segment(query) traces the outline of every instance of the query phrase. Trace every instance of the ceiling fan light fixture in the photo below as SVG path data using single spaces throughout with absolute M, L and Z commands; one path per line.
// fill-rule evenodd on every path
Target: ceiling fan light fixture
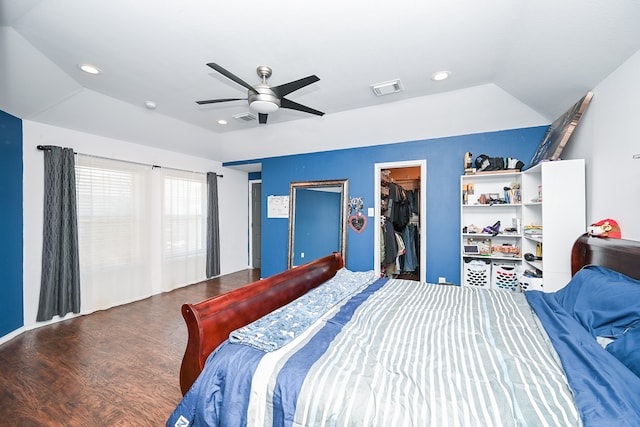
M 267 114 L 271 113 L 278 110 L 279 106 L 277 104 L 270 101 L 256 100 L 250 103 L 250 108 L 258 113 Z
M 293 81 L 273 87 L 267 83 L 267 78 L 271 77 L 272 72 L 270 67 L 266 66 L 257 67 L 257 73 L 261 78 L 262 82 L 253 86 L 243 80 L 234 74 L 215 63 L 206 63 L 209 67 L 248 90 L 247 94 L 247 98 L 236 98 L 216 99 L 196 101 L 197 105 L 211 104 L 232 101 L 247 100 L 250 108 L 253 112 L 258 113 L 258 119 L 260 124 L 267 124 L 268 114 L 274 112 L 280 108 L 295 110 L 321 116 L 325 113 L 300 104 L 283 97 L 290 93 L 307 86 L 320 80 L 316 75 L 311 75 L 304 78 Z M 255 120 L 256 115 L 252 115 Z

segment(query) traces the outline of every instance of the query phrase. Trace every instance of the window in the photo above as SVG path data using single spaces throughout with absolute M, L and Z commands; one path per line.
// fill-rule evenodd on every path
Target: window
M 140 245 L 135 243 L 143 240 L 146 236 L 144 229 L 147 212 L 143 197 L 146 193 L 148 168 L 138 165 L 119 165 L 119 169 L 113 169 L 115 165 L 109 164 L 102 159 L 88 158 L 89 163 L 79 160 L 87 156 L 79 156 L 76 168 L 76 186 L 78 198 L 78 215 L 80 244 L 82 256 L 91 258 L 91 267 L 107 269 L 140 262 L 144 254 Z
M 205 174 L 162 169 L 163 178 L 162 243 L 162 281 L 164 289 L 175 287 L 176 284 L 185 284 L 204 279 L 205 271 L 206 243 L 206 230 L 207 186 Z
M 76 180 L 82 304 L 83 312 L 90 312 L 141 299 L 159 292 L 204 279 L 205 273 L 206 174 L 167 170 L 144 165 L 82 155 L 76 155 Z
M 176 257 L 183 257 L 203 255 L 206 251 L 204 236 L 204 227 L 206 219 L 206 195 L 205 188 L 207 183 L 202 180 L 184 179 L 166 175 L 164 182 L 163 241 L 165 258 Z

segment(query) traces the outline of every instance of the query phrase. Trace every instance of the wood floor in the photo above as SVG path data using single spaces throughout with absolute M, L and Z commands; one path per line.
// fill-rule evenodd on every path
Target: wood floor
M 23 427 L 34 426 L 162 426 L 181 398 L 179 383 L 179 369 L 186 342 L 186 328 L 180 312 L 181 305 L 186 302 L 196 302 L 259 279 L 259 270 L 253 269 L 227 275 L 149 298 L 145 300 L 75 318 L 26 332 L 0 346 L 0 424 Z

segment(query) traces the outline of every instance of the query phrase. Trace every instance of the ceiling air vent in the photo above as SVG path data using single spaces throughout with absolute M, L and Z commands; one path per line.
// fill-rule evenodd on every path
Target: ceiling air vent
M 256 116 L 248 112 L 239 114 L 233 116 L 233 118 L 239 121 L 246 122 L 248 122 L 256 120 L 257 118 Z
M 381 96 L 399 92 L 403 90 L 402 84 L 399 79 L 390 81 L 371 85 L 370 86 L 376 96 Z

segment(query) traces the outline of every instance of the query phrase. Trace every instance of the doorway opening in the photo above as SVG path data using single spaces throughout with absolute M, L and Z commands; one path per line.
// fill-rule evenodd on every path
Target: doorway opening
M 374 269 L 377 275 L 405 278 L 426 282 L 426 160 L 415 160 L 383 163 L 375 163 L 374 168 L 375 184 L 374 207 L 375 211 L 374 244 Z M 389 251 L 386 246 L 392 247 L 389 239 L 396 239 L 396 248 L 401 250 L 404 245 L 404 254 Z M 411 202 L 403 200 L 410 197 Z
M 249 264 L 250 268 L 261 269 L 261 225 L 262 213 L 261 180 L 249 180 L 249 230 L 250 234 L 249 239 Z

